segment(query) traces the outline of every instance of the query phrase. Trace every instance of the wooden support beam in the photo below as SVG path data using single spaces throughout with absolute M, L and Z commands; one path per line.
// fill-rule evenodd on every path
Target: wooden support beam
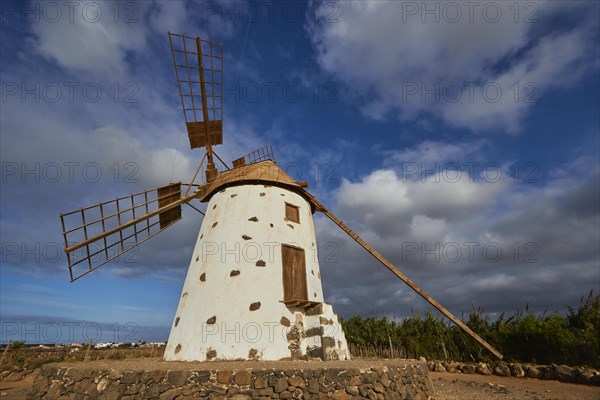
M 191 188 L 192 187 L 197 176 L 200 171 L 204 161 L 207 155 L 207 153 L 205 152 L 197 168 L 196 172 L 195 172 L 191 181 L 185 193 L 185 196 L 187 196 Z
M 428 302 L 465 332 L 469 335 L 498 358 L 502 359 L 503 355 L 482 338 L 448 310 L 411 280 L 399 270 L 351 229 L 347 226 L 312 195 L 305 190 L 305 194 L 317 208 L 317 210 L 324 214 L 366 250 L 381 263 L 424 299 Z

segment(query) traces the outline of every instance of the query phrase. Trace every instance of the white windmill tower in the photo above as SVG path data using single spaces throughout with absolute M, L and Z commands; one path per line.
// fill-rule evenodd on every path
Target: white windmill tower
M 330 359 L 348 359 L 346 340 L 330 304 L 324 303 L 312 216 L 315 205 L 304 195 L 301 187 L 270 160 L 240 166 L 219 174 L 217 178 L 207 186 L 200 200 L 209 202 L 192 257 L 165 353 L 165 360 L 246 359 L 262 359 L 275 360 L 289 357 L 300 358 L 309 356 Z
M 458 326 L 498 357 L 503 356 L 408 278 L 329 211 L 305 189 L 307 183 L 295 181 L 276 165 L 270 145 L 233 161 L 233 168 L 218 172 L 213 157 L 227 167 L 211 147 L 222 143 L 223 109 L 223 47 L 220 43 L 169 33 L 174 65 L 191 148 L 205 148 L 205 153 L 195 174 L 183 195 L 180 182 L 109 201 L 61 215 L 65 248 L 72 282 L 157 234 L 181 219 L 181 205 L 186 204 L 201 212 L 189 202 L 197 199 L 208 205 L 196 242 L 164 355 L 165 360 L 200 361 L 222 359 L 252 359 L 275 360 L 290 358 L 348 359 L 350 355 L 344 334 L 331 305 L 324 302 L 312 216 L 314 212 L 322 212 L 392 272 Z M 194 182 L 206 159 L 206 182 L 198 185 Z

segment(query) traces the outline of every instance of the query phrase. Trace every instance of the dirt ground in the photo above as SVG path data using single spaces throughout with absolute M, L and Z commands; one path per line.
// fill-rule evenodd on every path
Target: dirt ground
M 21 400 L 27 400 L 27 393 L 33 386 L 34 378 L 34 374 L 30 374 L 25 379 L 16 382 L 12 382 L 0 381 L 0 399 Z
M 434 400 L 600 400 L 600 387 L 596 387 L 563 383 L 555 381 L 507 377 L 428 372 L 435 390 Z M 24 380 L 16 382 L 0 381 L 0 399 L 25 400 L 27 395 L 27 391 L 32 387 L 34 376 L 29 374 Z M 149 359 L 148 363 L 156 367 L 156 360 Z M 118 363 L 123 367 L 130 367 L 126 361 Z M 371 366 L 372 362 L 368 362 L 363 366 Z M 211 365 L 212 368 L 218 368 L 216 363 Z M 261 367 L 267 367 L 268 363 L 266 363 Z M 327 363 L 316 363 L 322 365 Z M 231 368 L 231 364 L 227 365 Z M 93 365 L 97 367 L 101 365 Z
M 434 387 L 436 400 L 560 400 L 600 400 L 600 387 L 572 384 L 555 381 L 493 376 L 473 375 L 466 375 L 450 373 L 442 373 L 430 372 L 429 375 Z

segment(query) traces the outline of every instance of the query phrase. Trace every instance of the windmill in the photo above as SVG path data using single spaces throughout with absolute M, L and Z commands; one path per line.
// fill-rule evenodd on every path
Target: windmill
M 165 360 L 199 361 L 221 359 L 254 359 L 273 360 L 288 358 L 348 359 L 350 355 L 345 337 L 332 306 L 324 301 L 316 250 L 316 242 L 312 214 L 321 212 L 400 279 L 470 336 L 500 359 L 501 354 L 406 276 L 339 219 L 306 190 L 307 182 L 297 182 L 277 166 L 270 144 L 235 160 L 230 169 L 212 148 L 223 143 L 223 44 L 169 32 L 169 40 L 190 147 L 204 149 L 204 154 L 190 183 L 174 183 L 100 203 L 60 215 L 71 282 L 75 281 L 168 228 L 182 218 L 182 206 L 186 204 L 204 215 L 192 256 L 165 352 Z M 191 203 L 198 200 L 207 204 L 205 215 Z M 194 184 L 206 160 L 204 181 Z M 225 167 L 217 170 L 215 158 Z

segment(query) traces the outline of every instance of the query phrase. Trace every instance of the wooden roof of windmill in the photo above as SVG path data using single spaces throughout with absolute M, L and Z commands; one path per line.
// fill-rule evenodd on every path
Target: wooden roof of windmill
M 219 173 L 215 180 L 200 187 L 199 199 L 203 202 L 209 201 L 213 194 L 224 188 L 244 184 L 269 184 L 286 187 L 298 193 L 307 199 L 315 209 L 315 205 L 307 195 L 306 197 L 304 188 L 309 185 L 305 182 L 298 182 L 293 179 L 272 160 L 268 159 L 267 160 L 241 165 L 229 170 Z

